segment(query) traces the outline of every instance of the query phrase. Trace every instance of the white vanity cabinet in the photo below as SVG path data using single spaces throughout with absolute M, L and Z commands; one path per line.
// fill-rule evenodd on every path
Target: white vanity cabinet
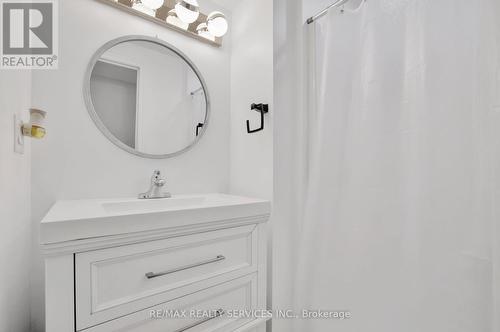
M 154 332 L 265 331 L 266 318 L 259 314 L 266 306 L 266 223 L 269 217 L 270 205 L 267 201 L 224 195 L 215 194 L 199 196 L 181 196 L 163 200 L 147 201 L 130 200 L 82 201 L 57 202 L 41 223 L 41 244 L 46 256 L 46 332 L 88 331 L 93 332 Z

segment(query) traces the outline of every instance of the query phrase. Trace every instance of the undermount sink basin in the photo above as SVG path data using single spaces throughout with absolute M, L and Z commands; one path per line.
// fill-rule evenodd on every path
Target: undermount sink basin
M 197 197 L 178 197 L 158 199 L 142 200 L 130 200 L 115 202 L 102 203 L 104 210 L 111 213 L 118 212 L 116 213 L 139 211 L 157 211 L 175 209 L 203 204 L 207 198 L 201 196 Z
M 128 199 L 103 199 L 60 201 L 56 202 L 41 222 L 40 239 L 42 244 L 46 244 L 78 240 L 83 240 L 97 237 L 136 233 L 167 228 L 174 228 L 183 229 L 191 225 L 224 221 L 247 219 L 270 214 L 270 202 L 265 200 L 222 194 L 203 194 L 201 195 L 175 195 L 171 198 L 145 200 L 132 198 Z

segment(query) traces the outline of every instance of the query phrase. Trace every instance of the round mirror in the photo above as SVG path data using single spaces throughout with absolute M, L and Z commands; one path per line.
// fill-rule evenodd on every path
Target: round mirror
M 192 62 L 183 54 L 175 48 L 158 39 L 140 36 L 132 36 L 117 39 L 109 42 L 99 49 L 92 59 L 86 74 L 84 93 L 86 105 L 93 120 L 106 137 L 119 147 L 138 156 L 157 159 L 173 157 L 188 150 L 201 139 L 208 125 L 209 113 L 209 100 L 206 85 L 200 73 Z

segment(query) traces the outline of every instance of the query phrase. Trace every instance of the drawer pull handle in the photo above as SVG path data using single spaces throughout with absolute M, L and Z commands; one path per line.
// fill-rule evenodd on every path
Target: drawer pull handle
M 186 270 L 197 267 L 214 263 L 221 261 L 226 259 L 226 257 L 222 255 L 220 255 L 216 257 L 216 258 L 201 262 L 188 265 L 170 270 L 162 272 L 157 273 L 151 272 L 146 273 L 145 276 L 149 279 L 155 278 L 163 276 L 181 271 Z
M 223 309 L 217 309 L 219 310 L 215 311 L 215 315 L 212 317 L 207 318 L 192 324 L 186 327 L 179 329 L 173 332 L 184 332 L 189 330 L 193 328 L 208 322 L 221 316 L 225 313 Z

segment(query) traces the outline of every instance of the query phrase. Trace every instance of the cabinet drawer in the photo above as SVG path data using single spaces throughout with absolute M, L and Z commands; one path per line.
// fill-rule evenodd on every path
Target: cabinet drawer
M 159 305 L 88 329 L 87 332 L 191 332 L 233 331 L 251 321 L 251 318 L 238 318 L 233 315 L 229 316 L 228 312 L 236 310 L 249 310 L 257 308 L 257 278 L 255 274 L 209 288 L 194 294 Z M 183 311 L 187 317 L 175 317 L 176 313 L 181 315 Z M 196 312 L 195 316 L 191 312 Z
M 252 225 L 138 244 L 75 254 L 77 330 L 81 330 L 152 306 L 172 300 L 247 274 L 257 271 L 257 241 L 256 226 Z

